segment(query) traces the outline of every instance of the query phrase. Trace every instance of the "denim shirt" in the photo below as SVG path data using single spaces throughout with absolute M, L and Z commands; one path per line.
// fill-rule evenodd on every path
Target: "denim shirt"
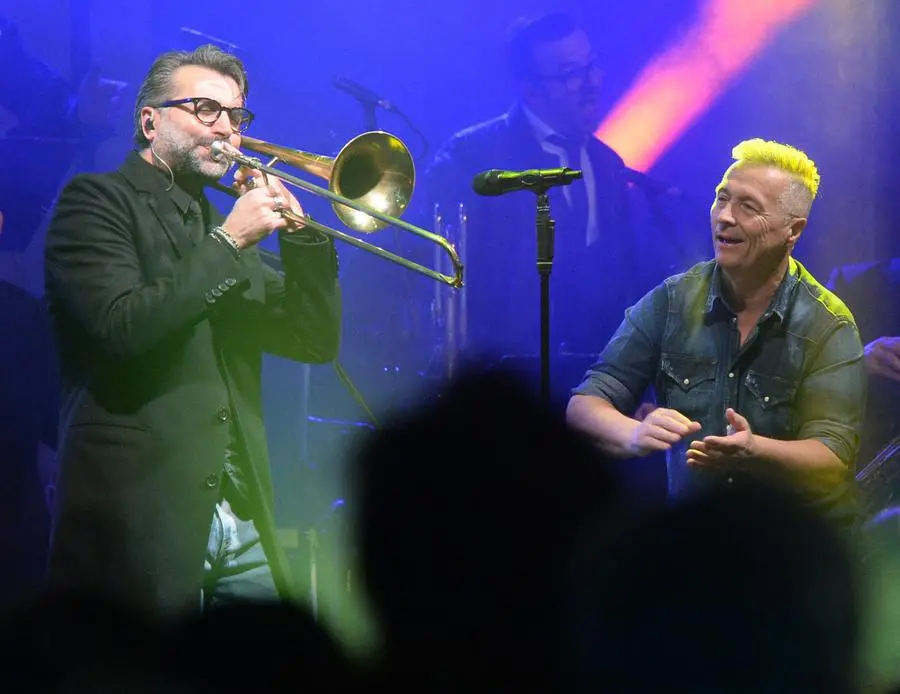
M 724 476 L 731 485 L 753 474 L 752 465 L 742 469 L 711 470 L 686 465 L 686 452 L 691 440 L 726 433 L 725 409 L 731 407 L 746 418 L 755 434 L 780 440 L 820 440 L 848 467 L 844 481 L 831 489 L 813 485 L 797 491 L 810 503 L 821 506 L 830 516 L 853 522 L 857 513 L 854 477 L 861 422 L 864 412 L 867 380 L 860 337 L 854 319 L 842 301 L 814 279 L 798 261 L 791 259 L 788 270 L 772 301 L 742 346 L 735 314 L 721 291 L 721 273 L 714 260 L 699 263 L 684 273 L 670 277 L 629 308 L 621 325 L 574 393 L 603 397 L 624 413 L 633 414 L 649 386 L 655 388 L 657 405 L 674 409 L 701 424 L 702 430 L 685 438 L 666 452 L 670 498 L 678 498 Z

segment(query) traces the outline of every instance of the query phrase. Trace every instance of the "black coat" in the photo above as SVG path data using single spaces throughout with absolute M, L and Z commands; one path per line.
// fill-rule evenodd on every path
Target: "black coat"
M 198 607 L 208 533 L 223 479 L 223 461 L 232 421 L 239 429 L 246 446 L 246 473 L 253 513 L 280 592 L 287 597 L 292 593 L 286 560 L 277 540 L 272 508 L 272 488 L 261 402 L 261 360 L 263 351 L 310 363 L 329 362 L 337 354 L 340 338 L 340 296 L 333 242 L 307 233 L 279 236 L 285 277 L 263 265 L 256 250 L 244 250 L 239 259 L 215 238 L 190 239 L 161 173 L 132 152 L 116 173 L 78 175 L 64 188 L 46 239 L 46 283 L 61 364 L 60 470 L 49 566 L 50 586 L 99 592 L 154 611 Z M 213 223 L 223 218 L 213 210 Z

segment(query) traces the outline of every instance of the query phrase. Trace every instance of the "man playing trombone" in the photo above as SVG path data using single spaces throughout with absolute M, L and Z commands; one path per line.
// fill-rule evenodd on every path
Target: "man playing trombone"
M 213 606 L 233 598 L 291 596 L 287 564 L 277 541 L 260 388 L 262 352 L 315 364 L 332 360 L 339 350 L 341 305 L 333 240 L 299 223 L 304 211 L 278 178 L 242 169 L 234 176 L 240 196 L 226 217 L 211 206 L 203 190 L 227 173 L 231 161 L 218 150 L 235 151 L 254 116 L 247 108 L 248 80 L 241 60 L 210 45 L 188 52 L 170 52 L 157 57 L 141 86 L 133 114 L 136 148 L 116 172 L 76 176 L 63 190 L 47 235 L 45 279 L 61 361 L 62 391 L 59 480 L 54 515 L 48 578 L 52 589 L 95 594 L 159 614 Z M 283 278 L 261 263 L 256 243 L 277 230 L 285 274 Z

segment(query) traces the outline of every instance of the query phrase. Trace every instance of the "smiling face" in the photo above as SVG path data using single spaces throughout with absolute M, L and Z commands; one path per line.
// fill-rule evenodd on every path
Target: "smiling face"
M 192 102 L 164 108 L 145 107 L 142 120 L 152 119 L 154 128 L 145 132 L 156 154 L 166 161 L 178 178 L 198 178 L 206 180 L 218 180 L 227 172 L 229 165 L 227 161 L 220 161 L 213 158 L 210 146 L 215 140 L 225 140 L 235 147 L 240 147 L 240 135 L 234 132 L 227 112 L 223 111 L 211 125 L 203 123 L 194 114 L 195 106 Z M 243 97 L 237 84 L 234 80 L 208 68 L 186 64 L 175 71 L 172 78 L 173 88 L 168 99 L 175 100 L 191 97 L 202 97 L 214 100 L 225 107 L 243 106 Z
M 726 173 L 716 192 L 716 197 L 711 209 L 711 221 L 715 258 L 721 268 L 729 274 L 758 276 L 775 272 L 789 257 L 807 220 L 790 215 L 785 208 L 784 201 L 792 181 L 790 174 L 771 166 L 752 164 L 735 164 Z
M 584 31 L 579 29 L 564 37 L 539 44 L 534 49 L 533 59 L 535 74 L 521 83 L 523 101 L 535 114 L 560 133 L 570 136 L 587 136 L 595 131 L 600 121 L 599 94 L 602 78 L 590 41 Z

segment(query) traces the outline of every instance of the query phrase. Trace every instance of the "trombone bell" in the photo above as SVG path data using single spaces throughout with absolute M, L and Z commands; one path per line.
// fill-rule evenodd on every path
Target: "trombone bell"
M 307 216 L 296 215 L 290 210 L 282 211 L 282 215 L 297 225 L 308 227 L 455 288 L 463 287 L 463 266 L 455 247 L 446 238 L 403 221 L 400 216 L 408 206 L 414 186 L 415 174 L 413 160 L 403 142 L 391 134 L 381 131 L 370 131 L 357 136 L 348 142 L 334 158 L 277 145 L 250 137 L 242 137 L 242 144 L 246 149 L 274 157 L 268 164 L 246 154 L 222 141 L 212 142 L 211 149 L 215 158 L 225 158 L 234 163 L 254 169 L 331 201 L 334 212 L 347 227 L 367 234 L 390 225 L 418 236 L 439 246 L 448 257 L 453 274 L 447 274 L 436 268 L 431 268 L 316 221 Z M 278 160 L 329 182 L 327 189 L 272 167 Z M 240 196 L 235 189 L 217 182 L 214 188 L 233 197 Z
M 255 152 L 269 155 L 291 166 L 328 181 L 329 192 L 359 203 L 386 216 L 399 218 L 408 207 L 415 185 L 415 169 L 413 159 L 405 144 L 394 135 L 380 131 L 370 131 L 359 135 L 347 142 L 334 158 L 277 145 L 250 137 L 242 136 L 242 147 Z M 333 201 L 332 210 L 344 225 L 359 232 L 370 233 L 386 227 L 387 223 L 361 211 Z

